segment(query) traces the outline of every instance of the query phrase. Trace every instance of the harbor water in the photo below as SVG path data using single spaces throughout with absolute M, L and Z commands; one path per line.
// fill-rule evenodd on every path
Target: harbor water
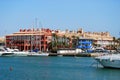
M 101 66 L 96 64 L 98 63 L 92 58 L 90 57 L 0 57 L 0 80 L 119 80 L 120 78 L 120 70 L 118 69 L 112 69 L 104 68 Z

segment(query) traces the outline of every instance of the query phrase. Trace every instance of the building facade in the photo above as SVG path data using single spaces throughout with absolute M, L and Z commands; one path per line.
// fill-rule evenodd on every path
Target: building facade
M 53 49 L 62 48 L 75 48 L 76 46 L 76 42 L 74 41 L 78 40 L 79 45 L 77 45 L 77 47 L 81 48 L 85 47 L 83 48 L 90 48 L 91 44 L 93 44 L 105 47 L 106 45 L 110 45 L 113 44 L 113 38 L 110 34 L 109 32 L 84 32 L 82 28 L 80 28 L 80 29 L 76 31 L 72 31 L 66 30 L 67 31 L 55 30 L 45 29 L 41 28 L 43 29 L 20 29 L 20 31 L 12 34 L 6 35 L 6 46 L 10 48 L 17 48 L 22 51 L 23 50 L 25 51 L 32 50 L 48 51 L 48 49 L 50 49 L 55 48 Z M 50 46 L 49 42 L 52 42 L 51 46 Z M 85 46 L 86 45 L 88 46 Z
M 20 29 L 20 31 L 9 35 L 6 35 L 6 47 L 13 48 L 17 48 L 22 51 L 24 50 L 25 51 L 34 50 L 47 51 L 48 49 L 48 45 L 47 45 L 51 40 L 51 30 L 47 29 L 40 29 L 42 30 L 36 29 L 37 30 L 33 29 L 27 29 L 29 30 L 24 29 Z
M 103 47 L 107 45 L 113 45 L 113 38 L 110 34 L 109 32 L 84 32 L 82 28 L 78 29 L 80 30 L 74 31 L 70 31 L 66 30 L 65 35 L 72 38 L 74 35 L 74 39 L 75 37 L 81 39 L 83 38 L 86 39 L 92 39 L 94 44 L 101 46 L 103 46 Z

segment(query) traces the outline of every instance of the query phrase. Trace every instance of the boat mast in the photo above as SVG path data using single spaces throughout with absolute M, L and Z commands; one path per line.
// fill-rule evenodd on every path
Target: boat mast
M 31 52 L 33 48 L 33 30 L 34 28 L 31 31 L 31 35 L 30 36 L 31 37 L 31 41 L 30 42 L 31 42 Z M 34 26 L 33 26 L 34 27 Z
M 39 19 L 35 18 L 35 24 L 37 29 L 38 25 L 40 29 L 38 33 L 39 41 L 37 41 L 37 45 L 39 45 L 40 47 L 39 48 L 41 52 L 41 35 L 42 30 L 41 29 L 42 25 L 40 21 L 38 24 L 38 20 Z
M 40 33 L 40 52 L 41 50 L 41 35 L 42 29 L 41 31 L 42 25 L 40 21 L 39 24 L 39 28 L 41 24 Z
M 33 46 L 34 36 L 34 25 L 37 26 L 37 18 L 35 18 L 35 24 L 33 24 L 33 27 L 31 31 L 31 52 L 33 50 Z

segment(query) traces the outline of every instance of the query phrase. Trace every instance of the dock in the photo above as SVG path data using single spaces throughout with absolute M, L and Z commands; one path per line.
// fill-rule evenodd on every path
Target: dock
M 91 54 L 87 53 L 78 53 L 80 54 L 70 53 L 69 54 L 67 53 L 63 54 L 51 53 L 50 52 L 49 56 L 63 56 L 74 57 L 74 56 L 79 57 L 91 57 Z

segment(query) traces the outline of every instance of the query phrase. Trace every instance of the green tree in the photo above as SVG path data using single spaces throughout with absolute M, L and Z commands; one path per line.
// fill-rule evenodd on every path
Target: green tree
M 58 39 L 59 37 L 55 34 L 57 33 L 53 33 L 52 36 L 52 40 L 49 44 L 49 50 L 53 52 L 57 52 L 58 45 L 59 43 L 58 44 Z
M 76 42 L 77 38 L 77 37 L 73 35 L 72 38 L 72 48 L 75 48 L 76 46 L 76 44 L 77 40 Z

